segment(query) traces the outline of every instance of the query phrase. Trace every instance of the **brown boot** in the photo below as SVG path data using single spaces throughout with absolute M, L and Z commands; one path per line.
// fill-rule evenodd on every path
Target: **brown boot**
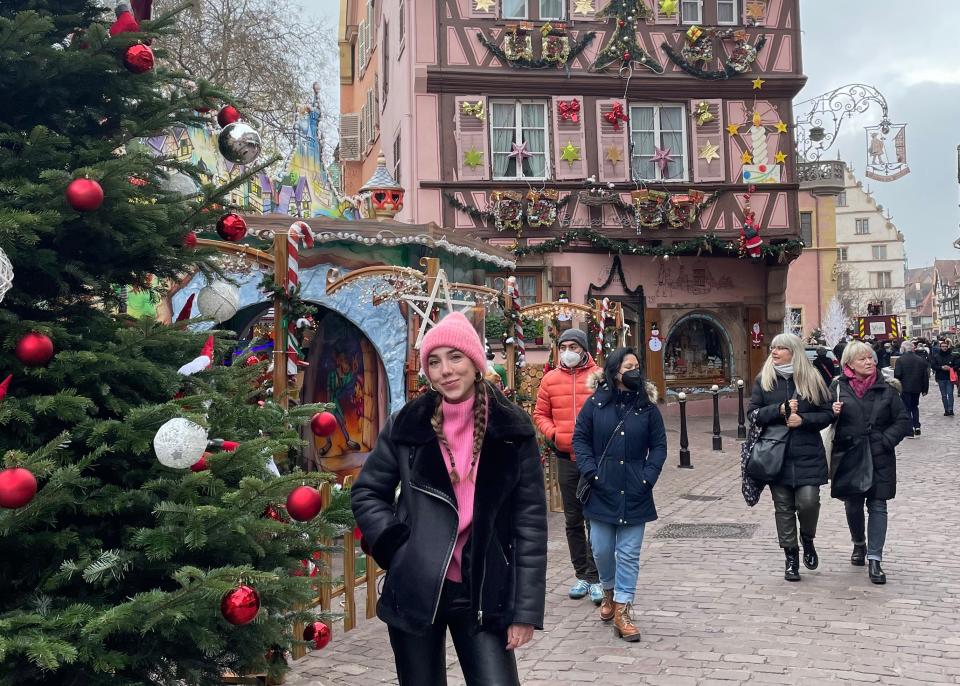
M 617 636 L 628 642 L 635 642 L 640 640 L 641 634 L 639 630 L 634 624 L 630 615 L 631 603 L 614 603 L 615 607 L 614 620 L 614 631 Z
M 611 621 L 614 617 L 615 611 L 613 599 L 614 590 L 610 589 L 611 590 L 603 590 L 603 597 L 599 609 L 599 616 L 602 621 L 607 622 Z

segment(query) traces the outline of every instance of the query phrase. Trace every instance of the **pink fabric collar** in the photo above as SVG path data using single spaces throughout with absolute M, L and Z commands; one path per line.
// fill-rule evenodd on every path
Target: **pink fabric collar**
M 870 376 L 864 378 L 859 376 L 848 366 L 844 366 L 844 374 L 849 380 L 850 385 L 858 399 L 862 399 L 868 389 L 872 387 L 876 382 L 877 376 L 876 368 Z

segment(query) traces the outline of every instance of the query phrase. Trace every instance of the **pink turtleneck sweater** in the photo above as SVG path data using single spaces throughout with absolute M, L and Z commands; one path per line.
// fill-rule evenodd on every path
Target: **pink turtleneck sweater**
M 458 533 L 452 558 L 447 571 L 446 578 L 454 582 L 463 582 L 461 563 L 463 550 L 469 537 L 473 519 L 476 471 L 479 467 L 479 460 L 473 472 L 469 473 L 473 452 L 474 430 L 474 420 L 473 416 L 475 397 L 471 397 L 463 402 L 452 404 L 444 401 L 442 406 L 444 434 L 455 457 L 455 463 L 460 480 L 452 485 L 458 508 L 459 516 Z M 450 456 L 441 444 L 441 451 L 449 474 L 452 467 Z

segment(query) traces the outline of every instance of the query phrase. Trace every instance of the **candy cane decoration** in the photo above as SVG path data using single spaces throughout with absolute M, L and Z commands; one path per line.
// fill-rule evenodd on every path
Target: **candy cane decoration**
M 598 326 L 598 330 L 596 342 L 596 355 L 597 359 L 601 359 L 603 357 L 604 349 L 604 333 L 606 321 L 608 315 L 610 303 L 609 298 L 605 297 L 601 300 L 600 316 Z
M 286 289 L 288 293 L 293 294 L 299 285 L 299 251 L 301 240 L 307 248 L 312 248 L 314 244 L 313 233 L 309 225 L 302 221 L 293 222 L 288 231 Z M 288 373 L 295 374 L 298 366 L 303 365 L 303 354 L 296 335 L 297 323 L 291 320 L 288 324 L 287 345 Z
M 512 300 L 512 308 L 516 316 L 513 336 L 515 340 L 517 355 L 517 368 L 525 366 L 525 344 L 524 333 L 520 317 L 521 305 L 519 301 L 520 295 L 516 277 L 512 276 L 508 280 L 508 285 L 510 289 Z

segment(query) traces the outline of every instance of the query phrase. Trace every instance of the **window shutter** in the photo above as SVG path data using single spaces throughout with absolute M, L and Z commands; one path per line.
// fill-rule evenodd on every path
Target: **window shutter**
M 628 112 L 626 102 L 619 99 L 602 99 L 597 101 L 597 120 L 599 127 L 597 145 L 599 179 L 603 181 L 629 181 L 630 157 L 629 132 L 629 121 L 619 121 L 619 131 L 608 121 L 604 117 L 618 102 L 624 109 L 624 113 Z M 615 158 L 618 150 L 620 159 L 617 163 L 607 158 L 612 153 Z
M 490 115 L 488 111 L 486 97 L 478 96 L 457 96 L 454 101 L 455 109 L 454 115 L 457 158 L 455 166 L 459 180 L 489 180 L 489 171 L 491 163 L 487 135 L 487 129 Z M 478 102 L 482 103 L 484 115 L 483 120 L 479 119 L 473 114 L 464 113 L 462 106 L 465 102 L 474 107 Z M 465 164 L 465 156 L 468 151 L 475 151 L 481 153 L 481 163 L 475 167 Z
M 340 119 L 339 133 L 340 157 L 341 161 L 359 161 L 361 158 L 360 141 L 360 124 L 358 115 L 355 113 L 342 113 Z
M 358 71 L 363 69 L 366 61 L 366 37 L 367 35 L 365 22 L 361 22 L 358 28 L 357 37 L 357 65 Z
M 691 154 L 693 172 L 693 179 L 698 182 L 715 181 L 724 181 L 726 176 L 725 171 L 725 152 L 726 148 L 725 133 L 722 118 L 722 100 L 710 100 L 698 99 L 690 101 L 690 106 L 693 147 Z M 697 123 L 697 108 L 701 102 L 706 102 L 714 119 L 701 125 Z M 709 162 L 701 158 L 700 151 L 708 144 L 716 146 L 719 157 Z
M 583 119 L 584 115 L 583 96 L 570 96 L 558 97 L 554 96 L 551 100 L 552 108 L 551 116 L 553 123 L 554 176 L 557 180 L 576 179 L 582 179 L 587 177 L 586 151 Z M 561 119 L 559 105 L 561 101 L 567 103 L 574 100 L 581 104 L 576 123 L 566 119 Z M 579 159 L 572 162 L 562 159 L 563 151 L 568 143 L 579 150 Z
M 379 120 L 377 106 L 376 83 L 375 87 L 367 91 L 367 107 L 369 119 L 368 131 L 369 139 L 371 143 L 376 139 L 376 131 L 378 127 Z

